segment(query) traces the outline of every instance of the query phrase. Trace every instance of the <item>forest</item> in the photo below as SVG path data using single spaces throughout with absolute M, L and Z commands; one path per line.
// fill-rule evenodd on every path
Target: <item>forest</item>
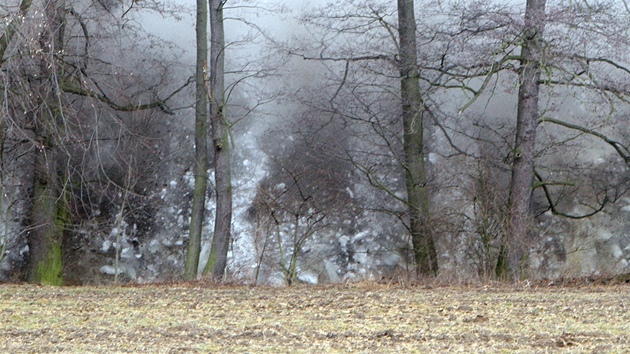
M 435 278 L 460 283 L 478 279 L 514 281 L 630 274 L 630 4 L 625 0 L 351 0 L 343 1 L 199 0 L 195 3 L 178 0 L 5 0 L 0 9 L 0 281 L 58 285 L 141 283 L 205 279 L 213 281 L 268 285 L 317 284 L 367 280 Z

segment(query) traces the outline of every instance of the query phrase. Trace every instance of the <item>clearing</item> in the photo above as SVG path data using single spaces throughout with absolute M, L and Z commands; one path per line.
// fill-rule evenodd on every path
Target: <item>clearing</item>
M 358 284 L 331 286 L 300 286 L 288 288 L 250 287 L 212 287 L 196 284 L 168 286 L 112 287 L 42 287 L 27 285 L 0 285 L 0 352 L 15 353 L 73 352 L 78 353 L 244 353 L 364 353 L 523 352 L 593 352 L 618 353 L 630 351 L 630 287 L 624 285 L 567 287 L 544 287 L 519 289 L 505 285 L 424 288 Z

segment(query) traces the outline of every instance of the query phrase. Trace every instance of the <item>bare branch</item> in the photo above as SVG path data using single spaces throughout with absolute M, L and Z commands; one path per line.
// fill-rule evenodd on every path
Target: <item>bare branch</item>
M 602 140 L 611 146 L 624 161 L 630 167 L 630 151 L 628 147 L 624 145 L 617 141 L 613 140 L 607 136 L 603 134 L 588 128 L 556 119 L 548 117 L 544 117 L 538 120 L 538 124 L 542 123 L 547 122 L 555 124 L 571 129 L 579 131 L 584 133 L 598 138 Z

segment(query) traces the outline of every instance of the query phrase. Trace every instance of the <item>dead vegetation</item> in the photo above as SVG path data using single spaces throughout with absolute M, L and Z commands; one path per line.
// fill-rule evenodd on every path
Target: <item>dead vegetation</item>
M 630 287 L 625 285 L 553 286 L 509 286 L 496 284 L 452 287 L 412 287 L 359 284 L 343 286 L 274 288 L 256 287 L 212 287 L 190 283 L 183 285 L 131 287 L 44 287 L 17 285 L 0 285 L 0 352 L 13 353 L 73 352 L 80 353 L 191 353 L 249 352 L 254 353 L 304 352 L 308 353 L 467 352 L 625 352 L 630 345 Z

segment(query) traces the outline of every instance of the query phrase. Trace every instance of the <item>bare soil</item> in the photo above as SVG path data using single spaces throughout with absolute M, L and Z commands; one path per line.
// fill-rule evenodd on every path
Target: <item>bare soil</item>
M 619 353 L 630 352 L 630 287 L 626 285 L 606 285 L 523 288 L 500 285 L 426 288 L 357 284 L 344 286 L 275 288 L 257 287 L 210 287 L 199 284 L 135 287 L 41 287 L 26 285 L 0 285 L 0 353 L 49 353 L 53 352 L 98 353 L 416 353 L 460 352 L 465 353 L 535 353 L 558 352 Z

